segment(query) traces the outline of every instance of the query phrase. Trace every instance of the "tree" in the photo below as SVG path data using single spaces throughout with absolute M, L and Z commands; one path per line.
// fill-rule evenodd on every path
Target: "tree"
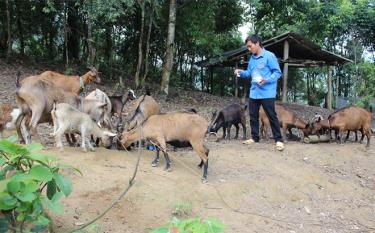
M 138 88 L 140 84 L 140 82 L 139 78 L 142 64 L 143 56 L 142 43 L 143 45 L 143 38 L 145 19 L 145 0 L 139 0 L 137 1 L 141 11 L 141 27 L 139 35 L 138 50 L 138 60 L 135 75 L 135 84 L 136 88 Z
M 168 95 L 169 83 L 170 76 L 173 64 L 173 56 L 174 40 L 175 34 L 176 12 L 176 0 L 170 0 L 169 8 L 168 27 L 167 33 L 166 48 L 165 56 L 163 64 L 163 69 L 161 85 L 161 90 L 164 94 Z
M 10 11 L 9 0 L 6 0 L 6 7 L 7 23 L 7 58 L 8 60 L 12 52 L 12 47 L 11 32 L 11 28 Z

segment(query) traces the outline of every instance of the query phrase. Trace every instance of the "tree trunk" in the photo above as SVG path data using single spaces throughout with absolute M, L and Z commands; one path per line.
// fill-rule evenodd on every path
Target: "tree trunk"
M 88 58 L 88 64 L 90 67 L 94 66 L 95 54 L 95 53 L 92 41 L 92 25 L 90 15 L 88 15 L 87 18 L 87 40 Z
M 111 23 L 107 23 L 105 31 L 105 42 L 106 40 L 105 48 L 106 46 L 105 53 L 105 57 L 108 63 L 109 71 L 109 79 L 112 79 L 112 71 L 113 58 L 112 53 L 113 51 L 112 46 L 113 48 L 112 35 L 112 25 Z M 94 46 L 94 52 L 96 51 Z M 95 64 L 95 60 L 94 58 L 94 62 Z
M 65 0 L 63 2 L 64 16 L 63 14 L 64 23 L 63 21 L 64 29 L 64 40 L 65 62 L 65 67 L 68 67 L 69 63 L 68 48 L 68 36 L 67 19 L 67 5 L 65 1 Z
M 140 84 L 140 82 L 139 78 L 142 64 L 143 56 L 142 46 L 143 42 L 144 23 L 145 19 L 145 1 L 141 0 L 138 1 L 141 11 L 141 28 L 139 37 L 138 52 L 138 59 L 135 76 L 135 84 L 136 88 L 139 88 Z
M 9 0 L 6 0 L 6 9 L 7 25 L 7 58 L 8 60 L 12 52 L 12 48 L 11 33 L 11 27 L 10 16 L 10 12 L 9 8 L 10 8 L 9 4 Z
M 149 17 L 148 28 L 146 42 L 145 56 L 144 65 L 144 73 L 141 82 L 141 86 L 144 86 L 145 82 L 148 72 L 148 65 L 150 45 L 150 38 L 152 29 L 153 21 L 153 16 L 155 8 L 155 1 L 152 1 L 151 6 L 151 11 Z
M 310 103 L 310 72 L 307 72 L 307 76 L 306 87 L 307 98 L 307 102 L 310 106 L 311 101 Z
M 174 40 L 175 34 L 176 12 L 176 0 L 170 0 L 169 9 L 169 14 L 168 29 L 166 47 L 166 53 L 163 66 L 163 70 L 161 84 L 161 90 L 164 94 L 168 95 L 169 83 L 170 75 L 173 64 L 173 54 Z
M 200 70 L 201 82 L 201 91 L 205 90 L 204 89 L 204 79 L 203 68 L 202 66 Z M 203 61 L 203 56 L 202 59 Z
M 21 16 L 22 18 L 21 9 L 21 4 L 20 0 L 18 0 L 16 1 L 17 11 L 17 26 L 19 35 L 20 43 L 20 51 L 21 55 L 24 55 L 24 47 L 25 49 L 24 40 L 24 35 L 23 30 Z
M 191 59 L 190 68 L 189 83 L 189 88 L 191 89 L 195 89 L 194 74 L 194 67 L 195 59 L 195 55 L 196 54 L 192 55 Z
M 67 29 L 68 29 L 67 33 L 68 39 L 67 44 L 69 52 L 70 59 L 76 61 L 74 62 L 79 62 L 79 58 L 80 46 L 79 47 L 80 39 L 80 34 L 76 32 L 79 30 L 79 23 L 78 8 L 75 4 L 75 1 L 68 1 L 66 2 L 67 8 Z

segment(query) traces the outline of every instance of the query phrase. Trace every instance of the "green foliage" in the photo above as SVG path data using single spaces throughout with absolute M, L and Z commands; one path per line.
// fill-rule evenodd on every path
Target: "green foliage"
M 364 63 L 360 63 L 358 68 L 360 71 L 357 90 L 358 90 L 358 94 L 360 98 L 356 104 L 362 107 L 366 108 L 370 108 L 370 105 L 374 110 L 375 106 L 375 65 L 369 62 L 362 62 Z
M 371 92 L 361 87 L 361 78 L 367 68 L 359 64 L 364 62 L 364 51 L 374 51 L 375 35 L 375 13 L 374 0 L 341 0 L 319 1 L 291 0 L 206 0 L 202 1 L 177 1 L 175 45 L 175 54 L 170 85 L 182 88 L 208 90 L 214 94 L 233 95 L 233 73 L 225 70 L 214 71 L 213 84 L 210 83 L 207 70 L 194 65 L 195 62 L 238 48 L 243 44 L 238 28 L 242 23 L 251 23 L 250 31 L 259 33 L 265 40 L 288 31 L 293 31 L 307 37 L 325 49 L 352 59 L 359 66 L 355 68 L 350 65 L 338 68 L 333 77 L 334 81 L 340 78 L 339 94 L 367 106 L 371 101 Z M 30 1 L 9 1 L 10 11 L 12 47 L 14 52 L 24 54 L 37 63 L 44 61 L 56 64 L 65 64 L 65 54 L 68 50 L 69 65 L 58 71 L 68 74 L 78 74 L 77 70 L 84 72 L 89 64 L 88 34 L 89 24 L 91 29 L 91 41 L 95 51 L 92 55 L 95 65 L 99 65 L 103 80 L 117 81 L 119 76 L 123 77 L 125 86 L 131 86 L 137 62 L 139 40 L 142 36 L 145 45 L 150 17 L 152 11 L 148 75 L 146 82 L 160 83 L 162 68 L 166 45 L 169 1 L 163 0 L 114 0 L 62 1 L 58 0 Z M 288 96 L 294 100 L 308 102 L 321 103 L 326 91 L 323 78 L 308 71 L 299 71 L 289 75 L 289 88 Z M 0 56 L 6 55 L 7 35 L 7 26 L 5 1 L 0 1 Z M 140 3 L 145 3 L 145 23 L 144 34 L 140 36 L 141 20 L 141 10 Z M 311 89 L 309 95 L 305 89 L 308 85 L 315 88 L 305 80 L 310 75 L 316 89 Z M 65 42 L 65 27 L 69 40 Z M 375 59 L 366 57 L 373 64 Z M 146 68 L 142 64 L 141 73 Z
M 33 144 L 25 146 L 14 143 L 15 138 L 0 140 L 0 208 L 6 218 L 0 220 L 0 229 L 7 229 L 9 222 L 19 225 L 25 229 L 24 224 L 28 227 L 33 227 L 34 231 L 38 230 L 42 230 L 51 222 L 45 213 L 44 206 L 56 213 L 61 214 L 63 206 L 59 201 L 63 196 L 67 197 L 71 192 L 71 181 L 59 172 L 63 167 L 57 164 L 55 158 L 51 156 L 39 153 L 42 148 L 41 144 Z M 47 188 L 46 194 L 42 191 Z
M 175 217 L 174 217 L 169 224 L 152 230 L 150 233 L 171 233 L 169 232 L 176 233 L 219 233 L 223 231 L 224 230 L 224 226 L 220 221 L 213 219 L 208 219 L 204 220 L 204 221 L 198 218 L 193 218 L 181 220 Z

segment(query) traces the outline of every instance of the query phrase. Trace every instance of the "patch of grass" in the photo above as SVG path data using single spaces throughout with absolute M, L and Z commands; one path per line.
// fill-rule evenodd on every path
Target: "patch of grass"
M 188 216 L 190 213 L 192 209 L 192 203 L 189 201 L 180 201 L 176 203 L 173 209 L 172 214 L 173 216 L 178 217 Z

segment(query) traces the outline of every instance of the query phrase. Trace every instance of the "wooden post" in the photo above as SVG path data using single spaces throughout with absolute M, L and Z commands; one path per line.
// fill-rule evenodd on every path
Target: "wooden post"
M 338 73 L 337 72 L 336 79 L 336 86 L 335 101 L 336 105 L 335 107 L 337 106 L 337 102 L 339 98 L 339 91 L 340 81 L 340 77 Z
M 332 109 L 332 66 L 328 66 L 328 70 L 327 85 L 328 89 L 327 98 L 327 109 Z
M 210 66 L 210 79 L 209 83 L 208 92 L 212 94 L 213 92 L 213 66 Z
M 238 97 L 238 79 L 237 75 L 234 75 L 235 83 L 235 92 L 234 93 L 235 97 L 239 98 Z M 238 67 L 238 63 L 236 63 L 235 69 L 239 68 Z
M 289 43 L 286 39 L 284 42 L 283 61 L 284 59 L 283 74 L 283 83 L 282 98 L 282 102 L 288 102 L 287 95 L 287 88 L 288 70 L 288 63 L 286 62 L 289 57 Z

